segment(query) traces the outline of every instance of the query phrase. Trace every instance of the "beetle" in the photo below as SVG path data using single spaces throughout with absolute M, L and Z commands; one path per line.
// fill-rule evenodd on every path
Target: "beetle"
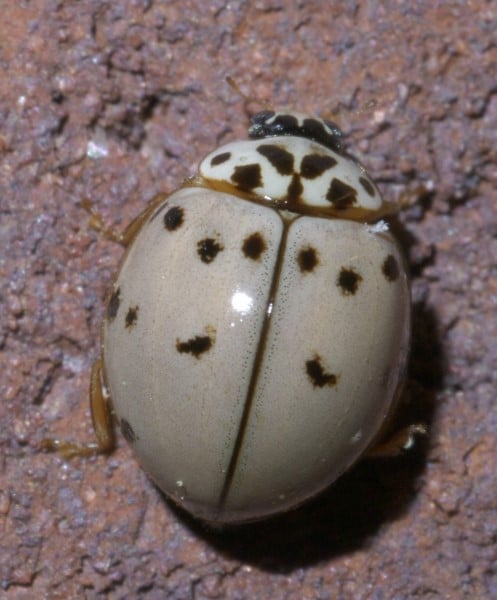
M 408 356 L 411 324 L 409 283 L 403 254 L 382 217 L 393 211 L 361 164 L 345 151 L 342 132 L 334 123 L 299 112 L 263 110 L 252 117 L 248 140 L 231 142 L 216 149 L 201 160 L 198 174 L 172 194 L 156 198 L 122 235 L 110 234 L 128 248 L 113 283 L 102 328 L 101 358 L 94 364 L 91 381 L 91 410 L 98 443 L 84 447 L 58 440 L 45 440 L 45 448 L 57 448 L 67 456 L 110 450 L 113 444 L 112 422 L 114 418 L 147 473 L 165 494 L 195 516 L 211 523 L 238 523 L 260 519 L 294 508 L 323 490 L 376 444 L 401 394 Z M 393 451 L 411 444 L 413 434 L 422 431 L 422 426 L 411 426 L 394 438 Z M 97 213 L 89 205 L 94 227 L 105 231 Z

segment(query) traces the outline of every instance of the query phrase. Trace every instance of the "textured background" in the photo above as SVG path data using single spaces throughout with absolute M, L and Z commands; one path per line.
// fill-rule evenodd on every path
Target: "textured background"
M 495 2 L 294 1 L 103 1 L 0 0 L 0 317 L 0 598 L 222 598 L 321 599 L 488 598 L 497 596 L 497 384 L 497 132 L 497 10 Z M 90 230 L 79 200 L 91 197 L 108 223 L 122 228 L 156 192 L 174 189 L 218 143 L 244 137 L 247 119 L 242 101 L 224 81 L 230 74 L 249 95 L 277 106 L 293 106 L 337 120 L 349 136 L 350 149 L 366 164 L 389 200 L 409 196 L 415 205 L 401 213 L 399 232 L 409 258 L 413 279 L 415 327 L 409 386 L 411 402 L 402 418 L 427 421 L 431 433 L 412 453 L 396 460 L 364 461 L 342 478 L 328 493 L 298 511 L 269 522 L 225 532 L 209 532 L 171 508 L 138 467 L 122 437 L 113 456 L 69 461 L 37 451 L 40 440 L 50 434 L 83 441 L 91 438 L 87 393 L 90 364 L 97 355 L 103 300 L 122 251 Z

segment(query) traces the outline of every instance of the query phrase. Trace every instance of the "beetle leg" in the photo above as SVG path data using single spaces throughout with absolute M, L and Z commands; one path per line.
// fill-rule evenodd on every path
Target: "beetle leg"
M 102 361 L 99 359 L 93 363 L 90 382 L 90 405 L 93 425 L 96 436 L 96 442 L 85 444 L 81 444 L 61 439 L 47 438 L 41 441 L 40 446 L 42 450 L 49 451 L 55 451 L 61 454 L 64 458 L 68 459 L 78 456 L 87 456 L 109 452 L 114 449 L 115 443 L 111 412 L 109 402 L 109 397 L 102 381 Z
M 123 241 L 123 235 L 114 229 L 105 225 L 101 214 L 95 210 L 93 203 L 88 199 L 86 198 L 80 201 L 80 205 L 89 215 L 89 219 L 88 224 L 90 228 L 102 234 L 107 239 L 111 241 L 125 245 Z
M 122 232 L 120 232 L 111 227 L 106 226 L 100 213 L 94 207 L 92 201 L 86 198 L 80 201 L 80 205 L 90 216 L 88 224 L 90 228 L 102 234 L 106 239 L 120 244 L 126 248 L 132 242 L 137 233 L 141 228 L 143 224 L 158 205 L 162 203 L 168 195 L 164 194 L 157 194 L 148 204 L 146 208 L 136 217 L 131 222 Z
M 426 203 L 432 197 L 434 193 L 432 184 L 423 182 L 416 185 L 411 189 L 407 189 L 401 192 L 399 197 L 396 202 L 399 211 L 408 209 L 421 203 Z
M 102 380 L 102 359 L 100 358 L 92 364 L 90 384 L 90 405 L 93 424 L 97 440 L 98 452 L 102 453 L 109 452 L 115 448 L 115 440 L 108 392 Z
M 417 435 L 427 435 L 427 430 L 425 425 L 419 423 L 410 425 L 398 431 L 389 438 L 382 442 L 372 447 L 367 451 L 366 456 L 368 458 L 377 458 L 394 457 L 413 447 Z

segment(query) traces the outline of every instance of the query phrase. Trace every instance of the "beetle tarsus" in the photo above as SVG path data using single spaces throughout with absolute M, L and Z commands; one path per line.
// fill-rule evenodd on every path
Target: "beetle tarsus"
M 394 457 L 413 448 L 416 441 L 416 437 L 427 435 L 427 429 L 425 425 L 421 423 L 415 423 L 417 424 L 412 424 L 398 431 L 391 437 L 380 444 L 370 449 L 367 454 L 367 458 L 379 458 Z
M 98 444 L 94 443 L 85 445 L 66 441 L 61 439 L 45 438 L 40 442 L 40 450 L 47 452 L 57 452 L 65 459 L 71 459 L 75 457 L 84 457 L 96 455 L 101 452 Z

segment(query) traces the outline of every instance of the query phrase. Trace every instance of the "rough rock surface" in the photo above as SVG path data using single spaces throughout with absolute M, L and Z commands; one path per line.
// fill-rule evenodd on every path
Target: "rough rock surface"
M 324 6 L 316 0 L 256 2 L 125 0 L 119 2 L 37 0 L 1 3 L 0 50 L 0 598 L 217 598 L 326 599 L 489 598 L 497 596 L 497 191 L 497 82 L 496 9 L 492 2 L 353 2 L 343 0 Z M 108 224 L 121 228 L 158 192 L 174 189 L 216 144 L 245 136 L 246 116 L 242 101 L 224 81 L 229 74 L 250 97 L 315 112 L 338 121 L 348 135 L 349 149 L 363 160 L 389 199 L 410 197 L 413 204 L 399 215 L 399 229 L 412 268 L 415 326 L 410 375 L 410 402 L 402 419 L 428 422 L 429 436 L 410 453 L 397 459 L 361 462 L 320 498 L 282 518 L 230 531 L 209 531 L 171 508 L 142 472 L 121 437 L 114 455 L 68 461 L 37 449 L 46 434 L 81 440 L 91 439 L 87 392 L 90 364 L 97 354 L 104 298 L 122 250 L 90 230 L 80 200 L 91 198 Z

